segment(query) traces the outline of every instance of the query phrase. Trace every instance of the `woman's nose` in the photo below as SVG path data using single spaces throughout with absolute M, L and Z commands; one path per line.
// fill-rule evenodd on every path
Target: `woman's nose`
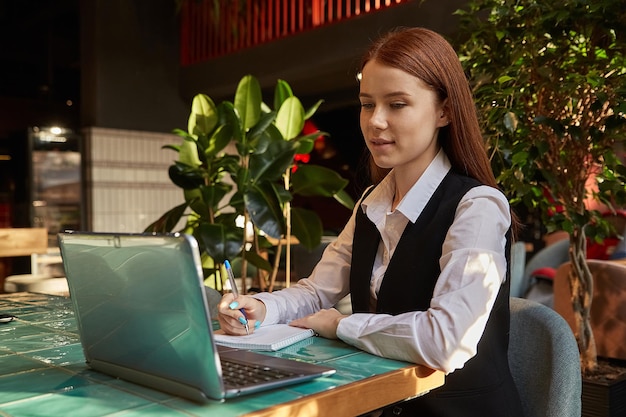
M 376 108 L 372 113 L 369 121 L 369 125 L 373 128 L 378 129 L 384 129 L 387 125 L 386 118 L 384 112 L 378 108 Z

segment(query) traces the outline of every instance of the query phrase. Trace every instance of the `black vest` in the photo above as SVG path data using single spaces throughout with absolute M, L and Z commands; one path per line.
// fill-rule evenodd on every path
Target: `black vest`
M 475 356 L 466 363 L 464 367 L 446 376 L 445 385 L 419 398 L 387 408 L 384 415 L 413 415 L 423 417 L 506 417 L 521 416 L 521 405 L 509 370 L 507 354 L 509 335 L 509 265 L 510 233 L 508 233 L 506 249 L 507 261 L 507 279 L 500 289 Z M 481 184 L 477 181 L 450 171 L 436 190 L 415 223 L 409 223 L 403 233 L 385 274 L 378 296 L 376 312 L 394 315 L 409 311 L 424 311 L 428 309 L 435 285 L 440 274 L 439 261 L 446 234 L 453 222 L 460 199 L 472 188 Z M 350 284 L 353 312 L 369 312 L 371 274 L 376 253 L 380 240 L 380 234 L 374 225 L 360 208 L 357 212 L 351 264 Z

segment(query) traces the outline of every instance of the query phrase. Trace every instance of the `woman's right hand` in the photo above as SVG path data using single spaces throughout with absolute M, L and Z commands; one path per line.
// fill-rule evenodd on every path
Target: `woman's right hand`
M 255 329 L 259 327 L 266 314 L 266 308 L 264 303 L 252 297 L 244 295 L 240 295 L 235 299 L 232 293 L 227 293 L 222 298 L 218 306 L 218 320 L 221 328 L 225 333 L 233 335 L 246 335 L 245 321 L 247 320 L 249 332 L 253 333 Z

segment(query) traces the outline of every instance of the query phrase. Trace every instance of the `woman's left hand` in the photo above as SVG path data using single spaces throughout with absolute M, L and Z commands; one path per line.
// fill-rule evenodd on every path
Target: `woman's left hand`
M 307 328 L 313 329 L 316 333 L 325 338 L 332 339 L 337 339 L 337 328 L 340 321 L 347 316 L 342 314 L 337 310 L 333 308 L 334 309 L 321 310 L 311 315 L 294 320 L 289 323 L 291 326 Z

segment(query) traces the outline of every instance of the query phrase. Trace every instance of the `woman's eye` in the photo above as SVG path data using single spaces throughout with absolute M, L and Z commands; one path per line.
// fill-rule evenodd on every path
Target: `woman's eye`
M 370 109 L 374 108 L 374 105 L 371 103 L 361 103 L 362 110 L 363 109 Z
M 395 103 L 391 103 L 390 106 L 391 108 L 396 109 L 400 109 L 405 107 L 406 105 L 406 103 L 401 102 L 397 102 Z

